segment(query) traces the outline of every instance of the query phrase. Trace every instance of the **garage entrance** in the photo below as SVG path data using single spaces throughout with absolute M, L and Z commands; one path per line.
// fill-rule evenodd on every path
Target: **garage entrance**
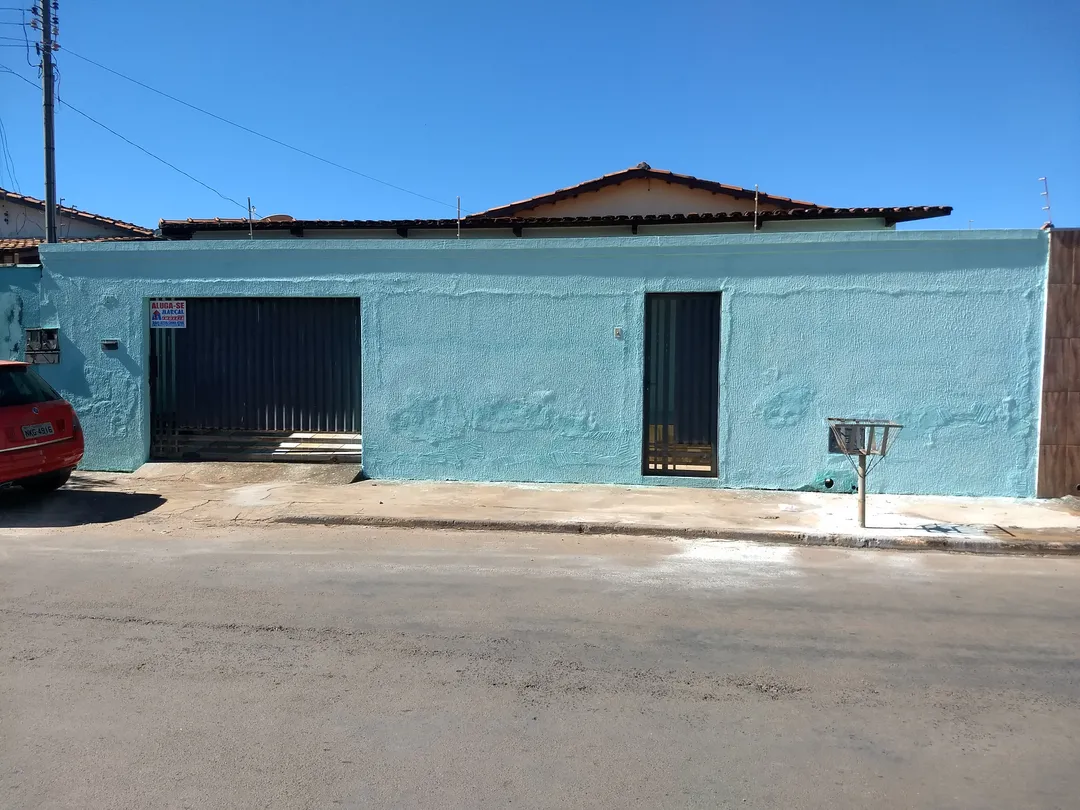
M 151 458 L 159 460 L 325 461 L 359 463 L 361 450 L 361 315 L 359 298 L 187 298 L 180 302 L 151 301 L 149 384 L 151 407 Z

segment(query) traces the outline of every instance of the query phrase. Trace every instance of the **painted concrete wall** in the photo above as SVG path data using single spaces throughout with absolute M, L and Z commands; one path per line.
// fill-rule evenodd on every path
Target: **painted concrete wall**
M 38 290 L 41 272 L 39 266 L 30 266 L 0 267 L 0 359 L 17 360 L 24 359 L 25 341 L 25 328 L 39 326 L 39 294 Z
M 1027 496 L 1034 495 L 1047 242 L 1041 231 L 884 232 L 491 241 L 377 241 L 193 242 L 44 246 L 43 298 L 61 325 L 62 364 L 45 372 L 77 404 L 88 438 L 86 467 L 134 469 L 148 457 L 147 298 L 244 295 L 360 296 L 362 300 L 365 469 L 376 478 L 604 482 L 799 489 L 820 487 L 829 476 L 843 489 L 855 480 L 844 458 L 826 454 L 826 415 L 889 416 L 908 427 L 871 482 L 874 491 Z M 647 291 L 723 291 L 720 411 L 720 477 L 712 480 L 644 478 L 640 475 L 644 296 Z M 98 346 L 104 337 L 121 340 L 121 352 L 104 354 Z

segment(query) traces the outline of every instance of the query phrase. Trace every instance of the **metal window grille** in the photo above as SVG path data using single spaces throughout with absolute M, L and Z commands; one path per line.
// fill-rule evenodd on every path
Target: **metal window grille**
M 25 354 L 27 362 L 33 364 L 58 364 L 60 360 L 58 329 L 52 328 L 28 328 L 26 332 L 26 341 Z

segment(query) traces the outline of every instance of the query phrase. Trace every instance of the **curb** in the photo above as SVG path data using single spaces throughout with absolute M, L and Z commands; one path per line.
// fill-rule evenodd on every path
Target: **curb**
M 862 535 L 809 532 L 652 526 L 614 523 L 564 521 L 462 520 L 447 518 L 392 517 L 356 515 L 322 516 L 287 516 L 275 518 L 268 522 L 288 525 L 357 526 L 414 529 L 608 535 L 744 541 L 798 546 L 936 551 L 960 553 L 1027 555 L 1080 555 L 1080 536 L 1076 541 L 1006 540 L 968 535 L 953 537 L 929 537 L 922 535 Z

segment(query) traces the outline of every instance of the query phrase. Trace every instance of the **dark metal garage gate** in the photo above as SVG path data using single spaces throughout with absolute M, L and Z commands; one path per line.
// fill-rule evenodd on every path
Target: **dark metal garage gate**
M 182 328 L 150 328 L 151 457 L 158 459 L 343 461 L 359 463 L 361 419 L 360 352 L 361 328 L 360 300 L 347 298 L 186 298 L 186 325 Z

